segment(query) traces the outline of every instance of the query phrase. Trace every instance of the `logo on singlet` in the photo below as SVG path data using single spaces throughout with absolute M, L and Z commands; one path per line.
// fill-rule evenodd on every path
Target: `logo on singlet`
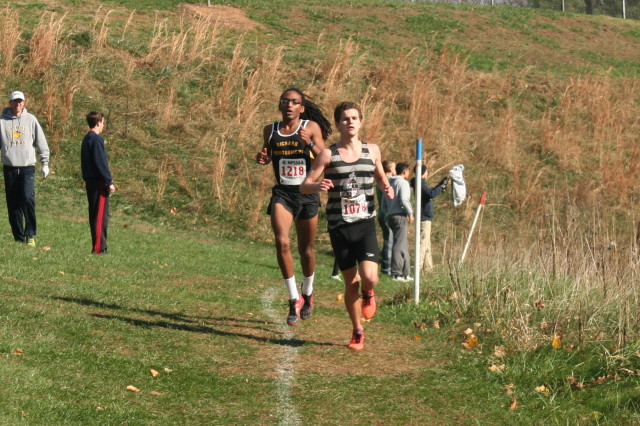
M 357 196 L 358 190 L 358 185 L 355 172 L 352 172 L 343 187 L 343 192 L 342 197 L 347 198 L 353 198 Z

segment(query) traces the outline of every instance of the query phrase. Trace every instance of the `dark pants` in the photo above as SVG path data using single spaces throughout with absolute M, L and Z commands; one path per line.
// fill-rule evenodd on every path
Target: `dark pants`
M 393 236 L 391 230 L 386 222 L 386 218 L 381 215 L 377 215 L 378 223 L 381 227 L 383 239 L 383 246 L 381 254 L 381 272 L 383 273 L 390 274 L 392 251 L 393 240 Z
M 37 229 L 35 209 L 35 193 L 34 189 L 35 171 L 35 166 L 17 167 L 13 167 L 5 165 L 3 169 L 5 184 L 5 190 L 9 221 L 12 231 L 15 241 L 26 242 L 26 238 L 35 236 Z
M 92 240 L 92 253 L 101 254 L 107 252 L 107 232 L 109 217 L 109 191 L 104 180 L 87 180 L 85 182 L 88 202 L 89 222 Z
M 398 215 L 393 215 L 386 218 L 388 226 L 389 226 L 393 235 L 392 259 L 391 264 L 391 274 L 397 276 L 406 276 L 410 275 L 411 260 L 410 258 L 408 236 L 408 219 L 406 216 Z

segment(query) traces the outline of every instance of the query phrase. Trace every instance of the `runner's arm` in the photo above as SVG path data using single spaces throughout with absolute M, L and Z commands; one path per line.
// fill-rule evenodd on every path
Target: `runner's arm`
M 376 167 L 374 173 L 374 177 L 379 188 L 381 189 L 388 199 L 394 199 L 394 192 L 393 188 L 390 184 L 384 172 L 381 160 L 381 154 L 378 145 L 374 144 L 369 144 L 369 149 L 372 155 L 372 158 Z
M 312 152 L 314 157 L 317 157 L 320 153 L 325 147 L 324 141 L 320 127 L 317 123 L 313 121 L 309 121 L 306 127 L 300 130 L 300 135 L 303 140 L 307 146 L 313 145 L 310 149 Z
M 269 142 L 269 139 L 271 135 L 271 125 L 266 125 L 263 130 L 263 139 L 264 141 L 262 150 L 256 154 L 256 163 L 262 165 L 266 165 L 271 162 Z
M 324 172 L 325 168 L 329 165 L 331 157 L 331 150 L 327 149 L 323 149 L 314 162 L 304 182 L 300 186 L 300 192 L 302 193 L 309 194 L 321 191 L 326 191 L 334 186 L 333 185 L 332 181 L 328 179 L 324 179 L 319 182 L 316 182 Z

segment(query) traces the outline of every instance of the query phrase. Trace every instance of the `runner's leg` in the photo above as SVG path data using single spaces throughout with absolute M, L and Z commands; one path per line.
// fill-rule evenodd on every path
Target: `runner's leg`
M 272 207 L 271 216 L 271 222 L 274 235 L 278 262 L 282 275 L 285 280 L 294 276 L 294 272 L 293 259 L 290 246 L 290 231 L 293 221 L 293 215 L 279 203 L 274 203 Z

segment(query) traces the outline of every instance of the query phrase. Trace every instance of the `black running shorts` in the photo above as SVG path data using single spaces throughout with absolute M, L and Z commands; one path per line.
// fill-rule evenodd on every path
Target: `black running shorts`
M 277 203 L 281 204 L 284 208 L 292 214 L 295 220 L 306 220 L 311 219 L 317 216 L 320 208 L 320 198 L 318 193 L 309 194 L 305 194 L 284 189 L 276 185 L 272 190 L 272 196 L 267 210 L 267 214 L 271 215 L 273 205 Z
M 365 220 L 343 225 L 329 230 L 330 238 L 335 257 L 341 271 L 356 267 L 358 262 L 369 261 L 379 263 L 379 253 L 375 222 L 375 218 L 371 218 Z

